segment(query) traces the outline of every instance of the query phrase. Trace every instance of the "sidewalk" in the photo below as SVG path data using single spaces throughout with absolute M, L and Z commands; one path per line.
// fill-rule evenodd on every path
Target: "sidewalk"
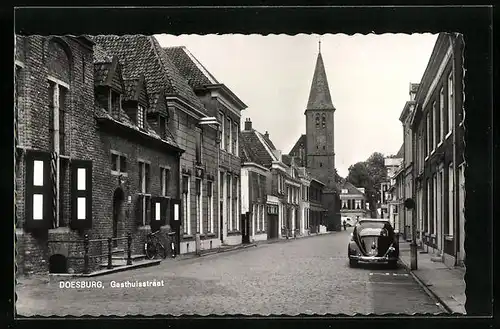
M 431 296 L 438 300 L 450 313 L 459 313 L 466 314 L 465 305 L 466 298 L 465 293 L 465 284 L 464 279 L 465 269 L 456 267 L 452 268 L 447 267 L 444 263 L 431 260 L 434 255 L 430 253 L 428 254 L 421 254 L 419 249 L 417 252 L 417 270 L 410 272 L 419 284 L 421 284 L 428 293 L 430 292 Z M 409 270 L 410 268 L 410 244 L 401 240 L 400 245 L 400 262 Z

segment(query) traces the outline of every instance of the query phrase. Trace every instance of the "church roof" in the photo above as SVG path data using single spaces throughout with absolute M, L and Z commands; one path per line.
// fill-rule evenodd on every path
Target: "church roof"
M 319 51 L 317 59 L 310 92 L 309 99 L 307 105 L 307 110 L 336 110 L 332 102 L 329 88 L 326 74 L 322 57 L 321 53 Z

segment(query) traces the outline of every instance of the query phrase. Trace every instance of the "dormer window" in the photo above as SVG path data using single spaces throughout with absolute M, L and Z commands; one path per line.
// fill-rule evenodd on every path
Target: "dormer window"
M 158 117 L 159 134 L 162 139 L 166 139 L 166 129 L 167 120 L 163 115 L 159 114 Z
M 138 104 L 137 117 L 137 124 L 139 128 L 144 129 L 145 127 L 145 109 L 143 106 L 139 105 Z
M 109 113 L 114 117 L 119 119 L 120 118 L 121 106 L 121 94 L 111 89 L 109 90 L 108 107 Z

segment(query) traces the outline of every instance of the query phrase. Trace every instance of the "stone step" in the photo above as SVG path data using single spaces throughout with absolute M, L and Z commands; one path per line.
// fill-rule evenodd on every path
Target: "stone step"
M 142 260 L 146 259 L 146 255 L 144 254 L 134 254 L 136 255 L 131 255 L 132 261 L 135 261 Z M 112 260 L 121 260 L 125 259 L 126 260 L 128 258 L 126 252 L 125 254 L 121 256 L 117 256 L 113 255 L 112 258 Z

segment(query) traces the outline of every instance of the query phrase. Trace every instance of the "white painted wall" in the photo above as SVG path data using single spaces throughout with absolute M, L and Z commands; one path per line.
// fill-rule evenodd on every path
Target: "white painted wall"
M 241 198 L 241 214 L 245 214 L 247 212 L 251 211 L 250 207 L 249 206 L 249 173 L 247 168 L 241 168 L 241 194 L 240 192 Z

